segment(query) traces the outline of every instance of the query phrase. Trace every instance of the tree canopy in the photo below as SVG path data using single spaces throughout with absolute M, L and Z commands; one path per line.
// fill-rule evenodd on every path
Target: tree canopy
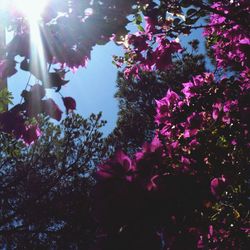
M 95 182 L 92 175 L 95 166 L 105 153 L 102 136 L 100 129 L 105 123 L 101 118 L 101 114 L 96 115 L 92 114 L 88 119 L 84 119 L 78 115 L 73 115 L 63 120 L 59 125 L 55 125 L 42 117 L 39 117 L 41 126 L 41 136 L 30 147 L 4 133 L 0 133 L 0 161 L 1 173 L 0 180 L 1 184 L 0 193 L 1 206 L 0 239 L 0 247 L 6 249 L 20 248 L 25 249 L 83 249 L 93 244 L 96 227 L 95 222 L 91 214 L 91 203 L 90 194 Z
M 249 152 L 250 77 L 249 66 L 250 30 L 249 21 L 250 3 L 246 0 L 225 1 L 171 0 L 118 1 L 113 0 L 97 1 L 63 1 L 51 0 L 47 10 L 36 25 L 44 51 L 43 60 L 38 61 L 32 52 L 32 26 L 25 17 L 15 11 L 7 14 L 7 26 L 14 30 L 14 37 L 5 49 L 6 56 L 0 63 L 0 77 L 9 77 L 19 70 L 28 71 L 38 79 L 38 83 L 21 92 L 22 102 L 7 111 L 0 111 L 1 138 L 8 137 L 8 144 L 2 142 L 3 151 L 2 174 L 3 185 L 1 214 L 3 226 L 3 244 L 23 245 L 25 237 L 30 237 L 27 244 L 41 244 L 43 239 L 49 239 L 48 249 L 67 246 L 78 249 L 127 250 L 146 249 L 150 250 L 213 249 L 248 249 L 249 220 L 248 171 L 250 163 Z M 120 109 L 117 127 L 109 138 L 104 141 L 97 129 L 102 126 L 99 116 L 92 116 L 88 122 L 73 114 L 76 104 L 72 97 L 62 97 L 68 114 L 61 129 L 53 127 L 42 136 L 41 114 L 61 121 L 62 112 L 52 98 L 46 98 L 45 88 L 54 88 L 57 93 L 68 81 L 64 79 L 68 71 L 85 65 L 95 44 L 106 44 L 111 39 L 124 48 L 124 56 L 114 56 L 114 64 L 119 68 L 117 97 L 119 101 Z M 190 42 L 194 52 L 186 51 L 181 41 L 184 35 L 191 36 L 192 30 L 202 29 L 208 55 L 201 55 L 195 40 Z M 0 106 L 11 100 L 10 92 L 2 91 Z M 126 26 L 133 22 L 137 28 L 136 33 L 129 32 Z M 72 215 L 63 219 L 59 216 L 62 211 Z M 41 228 L 48 231 L 44 234 L 36 234 Z M 19 139 L 32 146 L 23 147 Z M 205 62 L 212 58 L 213 67 Z M 58 133 L 58 139 L 47 138 Z M 19 225 L 24 231 L 19 235 Z M 17 153 L 24 157 L 18 160 Z M 61 236 L 56 238 L 58 229 Z M 24 178 L 19 179 L 20 174 L 24 174 Z M 21 198 L 14 196 L 18 192 Z M 21 57 L 19 62 L 14 61 Z M 43 196 L 44 189 L 47 195 Z

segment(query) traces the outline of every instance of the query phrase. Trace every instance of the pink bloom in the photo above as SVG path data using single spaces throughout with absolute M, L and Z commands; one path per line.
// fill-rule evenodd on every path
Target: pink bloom
M 225 102 L 223 107 L 223 111 L 226 112 L 230 112 L 232 109 L 236 108 L 238 104 L 238 100 L 229 100 Z
M 76 108 L 76 101 L 71 97 L 64 97 L 62 98 L 63 100 L 64 105 L 66 109 L 66 111 L 67 113 L 72 110 L 75 110 Z
M 56 121 L 60 121 L 61 120 L 62 112 L 58 106 L 54 101 L 53 99 L 49 98 L 49 99 L 42 101 L 42 104 L 44 113 L 52 118 L 58 120 Z
M 221 194 L 222 194 L 225 187 L 225 184 L 226 180 L 224 176 L 220 176 L 222 177 L 212 179 L 211 183 L 210 184 L 210 188 L 211 192 L 216 198 L 220 198 Z
M 154 33 L 156 30 L 155 26 L 158 24 L 157 18 L 153 17 L 145 16 L 144 18 L 146 23 L 145 28 L 146 33 Z
M 193 148 L 194 148 L 198 145 L 200 145 L 200 143 L 195 139 L 191 140 L 192 141 L 188 144 Z
M 128 43 L 133 46 L 135 51 L 137 51 L 141 52 L 147 50 L 149 46 L 148 46 L 147 42 L 147 38 L 144 34 L 144 36 L 141 34 L 136 35 L 132 34 L 131 34 L 129 35 L 128 36 Z
M 128 180 L 126 181 L 131 181 L 132 179 L 132 173 L 134 169 L 134 167 L 130 158 L 121 151 L 120 150 L 115 153 L 115 154 L 113 158 L 102 164 L 98 166 L 97 176 L 101 179 L 120 178 Z
M 214 120 L 217 120 L 220 112 L 222 109 L 222 103 L 220 102 L 215 103 L 213 105 L 213 109 L 212 116 Z
M 41 132 L 39 128 L 35 125 L 34 127 L 34 125 L 32 126 L 26 127 L 26 131 L 23 134 L 22 138 L 26 144 L 30 145 L 31 144 L 36 140 L 38 139 L 41 134 Z
M 10 77 L 16 73 L 17 71 L 15 67 L 16 66 L 16 62 L 13 60 L 7 59 L 3 59 L 5 60 L 0 61 L 0 78 L 4 79 L 5 78 Z
M 37 101 L 43 99 L 43 98 L 45 95 L 46 94 L 45 91 L 44 87 L 39 84 L 36 84 L 32 86 L 30 92 L 33 100 L 34 98 L 36 102 Z

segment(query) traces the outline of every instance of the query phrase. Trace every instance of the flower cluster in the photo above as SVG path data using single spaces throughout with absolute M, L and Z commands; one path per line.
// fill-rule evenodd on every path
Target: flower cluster
M 210 247 L 227 246 L 237 247 L 237 242 L 230 228 L 231 224 L 240 235 L 245 234 L 242 230 L 246 223 L 238 217 L 239 203 L 235 203 L 230 212 L 234 215 L 227 219 L 228 207 L 222 206 L 213 208 L 217 201 L 229 203 L 227 193 L 242 183 L 238 172 L 245 173 L 249 162 L 247 155 L 250 146 L 249 129 L 249 122 L 246 118 L 249 111 L 249 87 L 243 82 L 247 79 L 224 78 L 218 83 L 212 73 L 206 73 L 194 77 L 191 81 L 184 83 L 180 94 L 168 89 L 165 97 L 156 101 L 157 113 L 155 119 L 159 127 L 152 142 L 143 144 L 142 151 L 136 153 L 133 161 L 119 151 L 114 158 L 99 167 L 97 174 L 101 178 L 96 188 L 104 193 L 112 188 L 121 190 L 117 193 L 111 193 L 109 199 L 115 203 L 117 199 L 131 200 L 132 204 L 123 204 L 126 208 L 122 217 L 131 218 L 137 217 L 137 223 L 143 223 L 139 220 L 147 220 L 146 226 L 151 233 L 151 239 L 157 242 L 155 235 L 160 235 L 160 240 L 169 247 L 174 249 L 175 245 L 188 244 L 195 249 Z M 127 234 L 134 225 L 130 220 L 122 220 L 112 217 L 118 207 L 114 204 L 113 210 L 107 214 L 104 209 L 100 214 L 100 205 L 103 210 L 103 200 L 96 197 L 97 217 L 102 221 L 103 215 L 111 229 L 104 227 L 107 233 L 115 229 L 115 225 L 121 229 L 117 236 Z M 223 221 L 221 225 L 204 223 L 205 218 L 213 213 L 213 209 L 220 209 L 216 212 Z M 139 218 L 137 209 L 143 207 L 145 213 Z M 146 218 L 149 209 L 153 215 L 152 221 Z M 242 163 L 242 155 L 246 156 L 246 163 Z M 167 223 L 159 224 L 159 218 Z M 129 198 L 128 192 L 134 192 Z M 153 243 L 147 242 L 151 248 Z M 176 228 L 182 232 L 175 232 Z M 238 196 L 237 191 L 233 196 Z M 143 196 L 143 201 L 138 197 Z M 182 220 L 182 226 L 178 222 Z M 228 237 L 232 237 L 229 242 Z M 192 198 L 189 192 L 193 194 Z M 183 206 L 182 210 L 179 206 Z
M 22 93 L 22 97 L 24 100 L 24 102 L 15 106 L 10 110 L 2 113 L 0 113 L 0 125 L 1 131 L 6 133 L 13 134 L 17 138 L 22 139 L 25 143 L 30 144 L 39 137 L 40 134 L 37 122 L 38 115 L 42 113 L 60 122 L 62 116 L 62 112 L 58 106 L 52 98 L 45 99 L 45 90 L 43 86 L 39 84 L 36 84 L 31 87 L 30 91 L 24 90 Z M 70 97 L 64 97 L 63 100 L 67 112 L 76 108 L 76 104 L 74 99 Z M 35 120 L 36 124 L 32 124 Z
M 132 76 L 139 77 L 138 75 L 139 71 L 151 71 L 158 70 L 162 71 L 166 70 L 170 68 L 172 64 L 172 56 L 173 54 L 182 50 L 180 43 L 176 40 L 171 40 L 166 37 L 166 33 L 169 27 L 173 20 L 166 20 L 163 26 L 159 24 L 158 17 L 152 14 L 145 17 L 145 29 L 141 26 L 141 31 L 126 36 L 123 43 L 125 51 L 125 55 L 123 58 L 119 57 L 115 58 L 116 64 L 119 67 L 125 66 L 124 73 L 126 77 Z
M 240 199 L 240 192 L 234 189 L 240 185 L 250 159 L 246 156 L 250 146 L 249 130 L 250 124 L 246 117 L 250 107 L 246 100 L 250 98 L 250 94 L 239 79 L 225 78 L 218 83 L 212 73 L 206 73 L 194 77 L 190 82 L 184 83 L 180 94 L 168 89 L 165 97 L 160 100 L 156 101 L 157 109 L 155 120 L 159 127 L 152 142 L 144 144 L 141 150 L 131 159 L 120 151 L 110 160 L 99 166 L 97 173 L 99 181 L 96 187 L 95 197 L 96 217 L 104 226 L 103 230 L 108 234 L 117 233 L 112 240 L 124 236 L 128 242 L 132 239 L 126 237 L 138 224 L 146 227 L 152 241 L 146 243 L 151 247 L 145 249 L 163 249 L 156 246 L 160 241 L 171 249 L 187 244 L 194 249 L 203 249 L 209 246 L 212 250 L 218 247 L 230 246 L 236 249 L 239 245 L 230 225 L 242 236 L 245 233 L 241 230 L 246 226 L 243 218 L 241 219 L 238 214 L 245 201 Z M 239 200 L 228 207 L 222 204 L 229 204 L 236 196 Z M 109 193 L 109 202 L 103 198 L 104 194 Z M 106 205 L 113 203 L 110 211 Z M 208 220 L 211 215 L 213 219 L 209 224 Z M 219 221 L 219 224 L 214 223 L 215 219 Z M 242 162 L 243 154 L 246 162 Z M 228 213 L 232 213 L 232 217 L 228 217 Z M 215 208 L 217 216 L 213 215 Z M 147 217 L 150 212 L 151 220 Z
M 250 67 L 249 61 L 250 63 L 249 49 L 250 47 L 249 24 L 245 22 L 250 11 L 250 4 L 248 0 L 242 0 L 238 1 L 216 1 L 211 7 L 217 11 L 221 12 L 223 14 L 215 13 L 210 15 L 210 27 L 205 30 L 204 35 L 208 37 L 211 41 L 213 45 L 212 46 L 217 64 L 218 67 L 225 68 L 231 67 L 235 70 L 240 70 L 245 69 Z
M 250 163 L 249 154 L 250 145 L 249 120 L 250 105 L 249 101 L 250 95 L 249 52 L 249 36 L 244 18 L 238 18 L 234 11 L 242 16 L 249 12 L 249 3 L 244 0 L 237 1 L 215 1 L 211 8 L 215 12 L 211 14 L 209 27 L 204 32 L 212 41 L 218 67 L 224 69 L 230 67 L 239 72 L 235 76 L 218 78 L 212 73 L 205 73 L 195 76 L 189 81 L 182 84 L 183 88 L 178 92 L 169 89 L 164 97 L 156 102 L 156 112 L 155 121 L 158 126 L 153 140 L 144 144 L 141 151 L 137 152 L 132 159 L 120 152 L 115 157 L 99 167 L 97 174 L 99 180 L 95 192 L 95 214 L 106 236 L 102 243 L 110 249 L 118 248 L 126 242 L 125 249 L 183 249 L 184 245 L 191 249 L 243 249 L 246 244 L 246 233 L 247 201 L 245 193 L 247 186 L 247 170 Z M 146 25 L 144 30 L 127 37 L 125 44 L 126 51 L 125 58 L 115 58 L 119 68 L 125 63 L 124 74 L 128 77 L 138 77 L 138 71 L 166 70 L 171 64 L 171 54 L 181 49 L 180 45 L 174 41 L 167 40 L 163 34 L 167 24 L 160 23 L 156 13 L 150 13 L 145 19 Z M 109 194 L 108 199 L 102 197 Z M 137 235 L 136 240 L 131 235 Z
M 155 34 L 143 32 L 139 32 L 135 34 L 128 35 L 127 39 L 128 47 L 126 48 L 125 57 L 129 58 L 127 61 L 125 60 L 122 62 L 127 64 L 124 72 L 126 77 L 132 76 L 133 75 L 138 77 L 138 71 L 150 71 L 159 70 L 163 71 L 169 68 L 172 64 L 172 54 L 181 50 L 181 47 L 179 43 L 175 41 L 171 41 L 166 38 L 165 35 L 159 34 Z

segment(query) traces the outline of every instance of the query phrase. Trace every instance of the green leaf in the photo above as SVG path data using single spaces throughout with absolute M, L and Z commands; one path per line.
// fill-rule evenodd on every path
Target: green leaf
M 145 32 L 144 28 L 140 25 L 137 25 L 138 30 L 142 32 Z
M 12 102 L 13 98 L 12 93 L 7 90 L 9 89 L 5 88 L 1 90 L 0 93 L 0 112 L 3 112 L 8 104 L 13 104 Z
M 136 14 L 135 17 L 135 21 L 134 19 L 135 24 L 140 25 L 142 22 L 142 16 L 140 14 Z

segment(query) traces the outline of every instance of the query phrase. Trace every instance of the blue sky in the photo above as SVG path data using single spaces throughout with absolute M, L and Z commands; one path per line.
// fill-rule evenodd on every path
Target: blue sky
M 70 96 L 76 99 L 77 105 L 77 112 L 87 118 L 92 113 L 97 113 L 102 111 L 103 115 L 103 119 L 107 120 L 108 122 L 103 131 L 106 134 L 110 133 L 115 126 L 117 117 L 118 108 L 118 104 L 114 96 L 116 83 L 117 69 L 112 63 L 112 55 L 120 55 L 122 52 L 122 48 L 117 46 L 112 42 L 110 42 L 104 46 L 95 46 L 92 52 L 90 60 L 86 68 L 79 68 L 75 73 L 69 72 L 65 77 L 71 81 L 61 89 L 61 93 L 65 96 Z M 14 104 L 19 103 L 21 98 L 20 95 L 26 84 L 29 77 L 29 74 L 21 70 L 16 74 L 8 79 L 8 85 L 9 91 L 11 91 L 14 97 Z M 47 91 L 47 97 L 53 97 L 63 111 L 64 109 L 60 95 L 52 90 Z M 31 79 L 30 83 L 32 86 L 35 82 L 35 79 Z

